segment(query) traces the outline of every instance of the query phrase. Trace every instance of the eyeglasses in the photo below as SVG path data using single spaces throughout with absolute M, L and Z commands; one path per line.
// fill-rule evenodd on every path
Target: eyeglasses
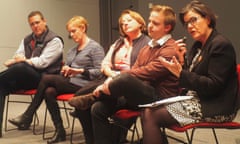
M 189 24 L 194 25 L 196 25 L 197 21 L 198 21 L 199 17 L 191 17 L 188 21 L 184 23 L 184 27 L 187 28 Z

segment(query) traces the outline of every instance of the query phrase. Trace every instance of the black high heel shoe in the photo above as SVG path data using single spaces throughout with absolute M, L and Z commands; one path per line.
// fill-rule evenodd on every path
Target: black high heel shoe
M 55 134 L 52 139 L 48 140 L 47 143 L 48 144 L 54 144 L 59 142 L 66 141 L 66 133 L 64 129 L 57 129 Z
M 19 130 L 28 130 L 30 126 L 32 121 L 32 117 L 29 117 L 23 114 L 24 115 L 21 115 L 15 118 L 7 120 L 10 122 L 10 123 L 18 127 Z
M 77 109 L 74 110 L 69 112 L 69 113 L 71 116 L 76 118 L 77 116 L 78 118 L 78 114 L 76 110 Z

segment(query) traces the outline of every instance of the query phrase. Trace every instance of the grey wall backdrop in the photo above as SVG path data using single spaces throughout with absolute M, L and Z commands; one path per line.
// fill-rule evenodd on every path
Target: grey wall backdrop
M 99 0 L 0 0 L 0 16 L 1 20 L 0 29 L 1 34 L 0 43 L 0 70 L 6 68 L 2 64 L 6 59 L 10 58 L 18 47 L 22 38 L 31 32 L 31 30 L 28 24 L 27 19 L 28 14 L 33 10 L 40 10 L 44 15 L 47 20 L 47 23 L 50 28 L 64 38 L 65 45 L 65 52 L 76 43 L 72 42 L 74 41 L 68 39 L 68 33 L 66 29 L 66 23 L 72 16 L 77 15 L 81 15 L 88 19 L 89 25 L 88 35 L 92 38 L 99 42 L 100 41 L 99 34 L 100 29 L 99 22 L 100 17 L 99 16 Z
M 202 2 L 204 2 L 210 6 L 213 10 L 218 15 L 217 26 L 218 31 L 222 33 L 231 40 L 236 50 L 238 63 L 240 63 L 240 39 L 239 41 L 240 30 L 239 25 L 240 27 L 239 10 L 239 5 L 237 0 L 231 0 L 227 1 L 225 0 L 221 1 L 217 0 L 202 0 Z M 153 4 L 159 4 L 168 5 L 174 8 L 175 11 L 178 15 L 178 13 L 184 5 L 190 1 L 191 0 L 101 0 L 104 1 L 109 1 L 111 17 L 110 22 L 111 20 L 111 40 L 114 41 L 118 36 L 118 31 L 116 31 L 117 24 L 117 20 L 122 10 L 127 8 L 131 8 L 138 11 L 144 17 L 146 21 L 148 20 L 149 10 L 149 6 Z M 182 26 L 178 20 L 173 36 L 177 39 L 183 36 L 187 36 L 188 38 L 187 43 L 190 48 L 191 45 L 193 40 L 191 38 L 187 33 L 185 29 Z
M 88 35 L 92 38 L 101 43 L 105 48 L 107 50 L 109 46 L 118 36 L 118 31 L 116 30 L 118 23 L 118 18 L 122 10 L 129 8 L 136 10 L 141 14 L 142 14 L 146 21 L 148 20 L 149 10 L 149 6 L 152 4 L 164 4 L 173 7 L 177 14 L 183 6 L 191 0 L 0 0 L 0 16 L 1 20 L 0 29 L 1 33 L 0 42 L 0 70 L 5 68 L 2 64 L 5 60 L 12 56 L 19 44 L 22 38 L 31 31 L 27 22 L 27 16 L 31 10 L 39 10 L 43 12 L 47 20 L 49 27 L 63 37 L 65 42 L 65 52 L 74 45 L 73 41 L 68 39 L 68 34 L 65 26 L 67 21 L 74 15 L 81 15 L 87 18 L 89 22 L 89 26 Z M 240 32 L 239 28 L 240 24 L 239 14 L 238 10 L 239 6 L 237 0 L 222 1 L 216 0 L 201 0 L 208 4 L 218 15 L 217 27 L 218 31 L 222 33 L 230 39 L 235 47 L 238 59 L 238 63 L 240 63 L 240 43 L 239 36 Z M 176 39 L 180 38 L 184 35 L 188 37 L 187 43 L 190 47 L 192 40 L 180 23 L 178 23 L 174 32 L 174 36 Z

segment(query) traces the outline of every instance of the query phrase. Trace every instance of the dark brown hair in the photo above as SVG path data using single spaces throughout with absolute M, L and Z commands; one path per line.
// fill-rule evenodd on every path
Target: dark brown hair
M 43 14 L 39 11 L 34 11 L 30 12 L 30 14 L 28 15 L 28 19 L 36 15 L 39 15 L 43 21 L 44 19 L 44 18 Z
M 197 13 L 203 17 L 205 18 L 209 18 L 210 22 L 209 27 L 211 28 L 215 28 L 216 26 L 216 22 L 217 16 L 215 14 L 208 6 L 201 2 L 197 0 L 194 0 L 192 1 L 185 6 L 181 11 L 179 15 L 179 18 L 182 24 L 186 23 L 184 21 L 184 15 L 190 11 L 196 12 Z

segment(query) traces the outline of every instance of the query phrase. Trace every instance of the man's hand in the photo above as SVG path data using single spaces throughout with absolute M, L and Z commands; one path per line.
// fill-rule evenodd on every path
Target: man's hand
M 26 61 L 26 59 L 24 55 L 20 54 L 17 54 L 11 59 L 8 60 L 3 64 L 8 67 L 12 65 L 13 64 L 21 62 Z
M 3 64 L 7 67 L 8 67 L 15 63 L 16 63 L 15 59 L 9 59 Z
M 102 89 L 103 85 L 104 84 L 100 85 L 93 91 L 93 95 L 97 97 L 99 97 L 101 93 L 103 88 Z
M 16 62 L 22 62 L 26 60 L 26 57 L 25 56 L 21 54 L 18 54 L 13 57 L 14 58 Z
M 98 95 L 99 97 L 101 93 L 108 94 L 106 95 L 111 95 L 109 88 L 109 84 L 112 80 L 112 78 L 110 77 L 108 77 L 103 84 L 98 86 L 93 92 L 94 95 L 98 97 Z

